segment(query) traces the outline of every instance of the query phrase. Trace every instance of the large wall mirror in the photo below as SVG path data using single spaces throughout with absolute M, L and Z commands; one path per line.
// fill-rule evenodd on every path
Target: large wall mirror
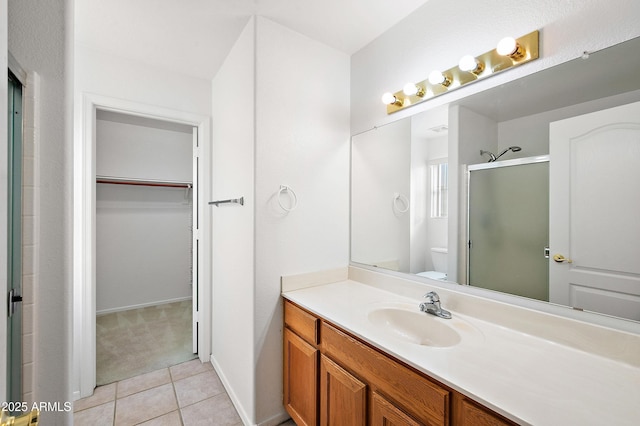
M 576 59 L 416 115 L 352 136 L 351 241 L 351 261 L 355 264 L 419 276 L 428 279 L 453 282 L 477 288 L 477 292 L 490 297 L 498 292 L 558 304 L 632 321 L 640 321 L 640 219 L 640 125 L 625 126 L 625 115 L 640 117 L 628 108 L 640 107 L 640 37 Z M 601 135 L 579 145 L 584 135 L 578 129 L 566 136 L 565 126 L 574 127 L 573 118 L 596 112 L 610 117 L 614 124 L 602 125 L 585 133 Z M 558 183 L 573 179 L 572 183 L 558 193 Z M 603 285 L 590 284 L 599 277 L 606 277 Z M 571 217 L 574 222 L 557 222 L 563 216 Z M 592 122 L 600 115 L 585 119 Z

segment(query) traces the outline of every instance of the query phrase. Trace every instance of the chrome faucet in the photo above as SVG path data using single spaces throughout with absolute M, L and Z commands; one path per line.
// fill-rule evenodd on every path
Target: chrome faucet
M 450 312 L 441 308 L 440 299 L 437 293 L 432 291 L 424 295 L 427 300 L 419 305 L 420 311 L 440 317 L 445 319 L 449 319 L 452 317 Z

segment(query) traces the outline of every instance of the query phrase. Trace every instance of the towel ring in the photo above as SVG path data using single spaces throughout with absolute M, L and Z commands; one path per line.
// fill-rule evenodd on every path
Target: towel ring
M 298 199 L 295 191 L 291 188 L 285 185 L 280 185 L 280 188 L 278 192 L 277 198 L 279 206 L 285 211 L 288 212 L 293 211 L 297 207 L 298 203 Z M 284 191 L 290 194 L 289 197 L 291 200 L 291 207 L 285 207 L 282 202 L 281 196 Z
M 406 213 L 409 209 L 409 203 L 408 198 L 403 195 L 395 192 L 393 200 L 393 204 L 394 210 L 398 212 L 399 213 Z M 400 208 L 398 204 L 398 200 L 399 200 L 404 204 L 404 208 Z

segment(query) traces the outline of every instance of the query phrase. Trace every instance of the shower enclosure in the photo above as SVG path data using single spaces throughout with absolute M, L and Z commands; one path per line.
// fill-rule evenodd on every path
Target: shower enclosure
M 467 281 L 469 285 L 547 301 L 549 296 L 548 261 L 549 209 L 549 156 L 540 156 L 473 165 L 468 167 L 468 254 Z

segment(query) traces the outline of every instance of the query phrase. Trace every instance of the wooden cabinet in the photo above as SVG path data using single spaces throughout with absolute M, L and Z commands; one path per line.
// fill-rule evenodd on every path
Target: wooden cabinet
M 453 425 L 460 426 L 514 425 L 515 424 L 463 395 L 443 385 L 331 324 L 302 309 L 289 301 L 285 301 L 284 360 L 284 405 L 297 425 L 348 426 L 370 425 L 383 426 Z
M 320 383 L 320 426 L 334 425 L 355 426 L 366 426 L 366 403 L 367 389 L 366 385 L 330 359 L 321 354 Z
M 374 392 L 372 395 L 371 406 L 371 420 L 370 424 L 373 426 L 420 426 L 420 424 L 387 400 L 379 394 Z
M 309 344 L 288 329 L 284 330 L 284 403 L 287 410 L 298 426 L 313 426 L 317 425 L 317 394 L 318 350 L 313 346 Z
M 456 421 L 456 425 L 469 426 L 506 426 L 513 425 L 513 423 L 490 411 L 464 396 L 460 395 L 458 406 L 455 412 L 457 416 Z

